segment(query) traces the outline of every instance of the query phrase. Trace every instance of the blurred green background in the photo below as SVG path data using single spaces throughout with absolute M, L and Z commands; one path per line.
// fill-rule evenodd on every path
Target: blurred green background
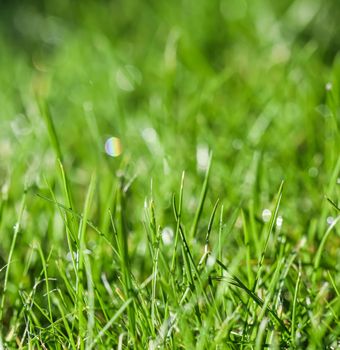
M 53 212 L 54 208 L 33 194 L 46 192 L 45 178 L 56 192 L 57 199 L 62 200 L 55 159 L 46 127 L 38 109 L 35 96 L 44 96 L 49 106 L 59 139 L 77 210 L 81 212 L 86 189 L 92 172 L 98 171 L 97 205 L 92 219 L 100 225 L 105 219 L 110 202 L 109 194 L 121 171 L 132 181 L 128 204 L 130 230 L 141 233 L 145 198 L 151 195 L 151 182 L 161 226 L 172 225 L 171 193 L 178 191 L 182 170 L 186 172 L 183 222 L 190 222 L 195 210 L 204 176 L 205 160 L 209 149 L 213 152 L 213 163 L 207 204 L 203 214 L 208 218 L 216 198 L 221 198 L 226 209 L 226 216 L 240 204 L 245 207 L 252 205 L 258 218 L 269 205 L 283 178 L 285 183 L 282 211 L 285 233 L 293 242 L 308 234 L 312 253 L 327 225 L 327 218 L 335 214 L 324 196 L 336 199 L 339 193 L 337 164 L 339 157 L 339 97 L 338 82 L 340 71 L 340 39 L 338 28 L 340 9 L 338 1 L 307 0 L 259 1 L 234 0 L 132 1 L 47 1 L 1 1 L 0 22 L 0 183 L 3 197 L 8 203 L 2 215 L 2 261 L 6 260 L 11 238 L 3 233 L 11 231 L 22 191 L 26 187 L 32 189 L 24 222 L 25 228 L 20 245 L 29 247 L 36 238 L 48 246 L 64 240 L 61 226 Z M 104 153 L 104 142 L 110 135 L 122 139 L 123 153 L 119 158 L 111 158 Z M 137 247 L 142 237 L 139 233 L 135 238 Z M 25 250 L 16 253 L 26 259 Z M 133 259 L 140 259 L 137 251 Z M 22 274 L 18 268 L 17 279 Z

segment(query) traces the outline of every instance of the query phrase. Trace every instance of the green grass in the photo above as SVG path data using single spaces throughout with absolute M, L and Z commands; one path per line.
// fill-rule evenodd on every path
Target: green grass
M 339 99 L 340 67 L 338 26 L 339 8 L 336 0 L 236 1 L 232 0 L 134 1 L 112 1 L 54 2 L 11 2 L 0 10 L 0 255 L 0 349 L 301 349 L 337 349 L 340 345 L 340 229 L 340 106 Z M 123 151 L 118 158 L 109 157 L 104 150 L 105 142 L 110 135 L 121 139 Z

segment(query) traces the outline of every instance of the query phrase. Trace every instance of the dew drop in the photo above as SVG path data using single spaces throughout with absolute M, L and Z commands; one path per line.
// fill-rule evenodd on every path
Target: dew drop
M 282 227 L 283 221 L 283 217 L 282 216 L 278 216 L 276 222 L 277 227 L 280 228 Z
M 282 244 L 285 244 L 286 240 L 286 237 L 283 235 L 279 235 L 278 238 L 278 242 Z
M 299 332 L 296 332 L 296 334 L 297 338 L 301 338 L 302 336 L 301 332 L 297 331 Z
M 329 217 L 328 216 L 326 220 L 328 225 L 332 225 L 332 224 L 334 221 L 334 217 L 330 216 Z
M 269 222 L 271 218 L 271 211 L 268 209 L 264 209 L 262 213 L 262 218 L 264 222 Z
M 170 227 L 164 227 L 164 229 L 162 231 L 162 240 L 165 246 L 166 245 L 171 245 L 173 241 L 174 233 L 172 228 Z
M 331 91 L 332 89 L 332 83 L 331 82 L 327 82 L 325 86 L 326 91 Z

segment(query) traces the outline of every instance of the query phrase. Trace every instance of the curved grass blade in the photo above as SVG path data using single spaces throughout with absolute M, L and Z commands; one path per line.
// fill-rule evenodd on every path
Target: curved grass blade
M 217 259 L 216 261 L 219 266 L 223 268 L 229 275 L 230 279 L 223 277 L 217 277 L 216 279 L 221 281 L 225 281 L 232 285 L 237 287 L 241 289 L 246 292 L 246 293 L 256 304 L 262 308 L 265 304 L 265 302 L 259 297 L 242 282 L 239 278 L 234 275 L 230 274 L 230 273 L 227 268 L 221 261 Z M 289 332 L 287 328 L 284 323 L 278 315 L 273 309 L 268 306 L 266 307 L 265 308 L 267 313 L 277 322 L 280 327 L 280 329 L 288 335 L 289 335 Z
M 197 231 L 197 227 L 201 216 L 205 200 L 208 188 L 208 186 L 210 174 L 212 159 L 212 151 L 210 154 L 209 161 L 203 185 L 201 192 L 201 193 L 198 206 L 195 214 L 193 223 L 192 227 L 190 231 L 190 237 L 194 237 Z

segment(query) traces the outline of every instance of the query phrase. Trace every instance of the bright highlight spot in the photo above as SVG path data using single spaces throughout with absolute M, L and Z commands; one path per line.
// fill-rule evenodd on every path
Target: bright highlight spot
M 216 260 L 215 256 L 211 255 L 209 255 L 206 263 L 208 267 L 211 267 L 215 264 Z
M 153 144 L 157 143 L 157 134 L 155 130 L 156 129 L 150 128 L 152 127 L 147 127 L 142 130 L 142 136 L 144 140 L 148 143 Z
M 277 227 L 280 228 L 282 227 L 283 221 L 283 217 L 282 216 L 278 216 L 276 222 Z
M 209 149 L 207 145 L 202 145 L 202 144 L 197 146 L 196 152 L 197 170 L 203 172 L 205 172 L 207 169 L 209 165 Z
M 335 217 L 329 216 L 329 218 L 328 216 L 326 220 L 328 225 L 332 225 L 335 219 L 333 218 Z
M 268 209 L 264 209 L 262 213 L 262 218 L 264 222 L 269 222 L 271 217 L 271 211 Z
M 171 227 L 166 227 L 162 230 L 161 237 L 162 235 L 162 240 L 164 244 L 165 245 L 171 245 L 173 241 L 174 235 L 174 233 Z
M 328 82 L 325 86 L 326 91 L 331 91 L 332 89 L 332 83 L 330 82 Z
M 118 157 L 122 152 L 122 147 L 120 139 L 115 137 L 111 137 L 107 139 L 105 143 L 105 152 L 109 155 L 113 157 Z
M 155 129 L 151 127 L 147 127 L 143 129 L 142 128 L 141 135 L 150 151 L 152 153 L 158 156 L 162 156 L 163 152 L 162 147 L 160 143 L 158 135 Z

